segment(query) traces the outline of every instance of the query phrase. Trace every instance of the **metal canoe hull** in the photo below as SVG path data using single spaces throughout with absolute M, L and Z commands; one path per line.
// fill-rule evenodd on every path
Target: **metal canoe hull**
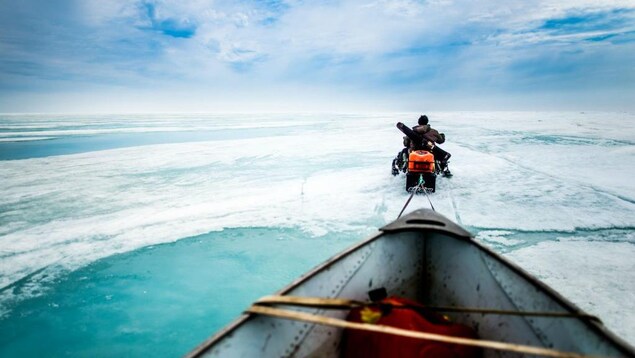
M 379 233 L 332 258 L 295 281 L 277 294 L 284 295 L 353 299 L 365 301 L 369 290 L 382 287 L 386 288 L 389 294 L 409 298 L 430 306 L 475 307 L 515 311 L 531 311 L 573 313 L 584 314 L 581 310 L 554 291 L 515 265 L 473 240 L 469 233 L 439 214 L 428 210 L 418 210 L 382 228 Z M 243 315 L 234 322 L 195 349 L 189 356 L 232 357 L 338 357 L 341 329 L 333 327 L 256 315 Z M 558 318 L 472 313 L 447 313 L 454 321 L 468 325 L 475 329 L 481 339 L 536 346 L 590 355 L 635 357 L 635 350 L 608 331 L 602 324 L 587 318 Z M 347 311 L 304 308 L 300 310 L 341 319 L 346 317 Z M 484 357 L 503 357 L 520 355 L 486 349 Z

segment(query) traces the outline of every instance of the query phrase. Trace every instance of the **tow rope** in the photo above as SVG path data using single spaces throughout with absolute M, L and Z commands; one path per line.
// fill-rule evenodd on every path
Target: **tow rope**
M 433 205 L 429 196 L 428 191 L 424 186 L 425 181 L 424 181 L 422 176 L 420 176 L 419 181 L 419 183 L 414 187 L 409 190 L 411 190 L 411 194 L 398 216 L 397 219 L 399 219 L 409 204 L 415 194 L 420 191 L 424 192 L 428 200 L 432 210 L 436 211 Z

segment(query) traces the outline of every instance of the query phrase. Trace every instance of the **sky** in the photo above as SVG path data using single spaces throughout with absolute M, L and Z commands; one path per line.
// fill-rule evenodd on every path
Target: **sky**
M 635 110 L 635 1 L 631 0 L 341 0 L 312 1 L 296 0 L 194 0 L 190 1 L 130 0 L 0 0 L 0 112 L 47 112 L 76 113 L 95 112 L 340 111 L 515 110 Z

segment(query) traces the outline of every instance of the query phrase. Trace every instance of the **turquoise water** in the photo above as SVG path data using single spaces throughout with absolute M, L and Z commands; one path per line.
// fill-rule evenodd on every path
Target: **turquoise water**
M 45 295 L 24 301 L 12 307 L 12 313 L 0 320 L 0 355 L 5 357 L 68 356 L 103 357 L 110 356 L 137 356 L 148 355 L 170 357 L 183 355 L 236 317 L 254 300 L 284 286 L 301 274 L 359 239 L 357 233 L 341 233 L 309 238 L 302 231 L 290 229 L 251 228 L 224 230 L 181 240 L 177 242 L 147 247 L 128 253 L 108 257 L 58 278 L 48 287 Z M 13 288 L 20 291 L 20 283 Z
M 63 136 L 51 139 L 15 142 L 0 142 L 0 160 L 16 160 L 82 153 L 94 151 L 158 144 L 179 143 L 233 139 L 254 138 L 267 136 L 286 135 L 293 134 L 297 130 L 287 128 L 279 129 L 265 129 L 253 128 L 251 129 L 228 129 L 216 131 L 188 132 L 189 131 L 177 132 L 129 133 L 71 136 Z M 37 131 L 33 135 L 37 135 Z

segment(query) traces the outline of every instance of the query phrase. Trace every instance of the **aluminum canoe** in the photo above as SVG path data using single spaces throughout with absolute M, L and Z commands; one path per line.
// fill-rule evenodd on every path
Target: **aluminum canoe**
M 561 295 L 516 265 L 476 241 L 470 233 L 443 216 L 431 210 L 420 209 L 381 228 L 377 234 L 340 253 L 299 278 L 277 293 L 276 295 L 330 298 L 343 298 L 362 301 L 368 300 L 367 291 L 382 287 L 390 294 L 412 299 L 428 306 L 434 306 L 526 312 L 550 312 L 571 315 L 564 317 L 530 316 L 510 314 L 488 314 L 469 312 L 445 312 L 453 321 L 468 325 L 476 331 L 480 339 L 545 348 L 584 355 L 610 357 L 635 357 L 635 349 L 612 333 L 599 321 L 592 318 Z M 338 357 L 343 328 L 254 314 L 244 314 L 190 352 L 188 357 Z M 301 311 L 344 320 L 348 311 L 317 308 L 293 308 Z M 483 357 L 517 357 L 526 355 L 502 350 L 483 349 Z

